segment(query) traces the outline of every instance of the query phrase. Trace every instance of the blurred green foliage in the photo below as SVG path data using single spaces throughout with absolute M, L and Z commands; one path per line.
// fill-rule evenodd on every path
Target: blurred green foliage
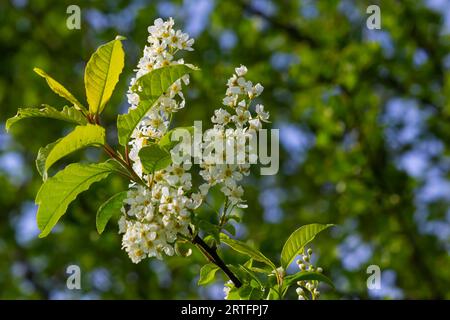
M 114 130 L 116 113 L 127 109 L 125 94 L 129 80 L 147 39 L 147 28 L 155 18 L 173 16 L 178 26 L 196 38 L 195 51 L 185 55 L 185 60 L 199 66 L 203 71 L 194 75 L 187 94 L 187 106 L 175 119 L 177 125 L 191 125 L 195 119 L 208 121 L 214 109 L 220 106 L 226 82 L 234 67 L 244 64 L 249 68 L 249 79 L 265 86 L 261 101 L 271 113 L 272 127 L 281 129 L 281 169 L 276 176 L 259 176 L 258 171 L 247 181 L 246 192 L 249 208 L 243 212 L 243 222 L 237 233 L 243 239 L 250 239 L 270 258 L 277 260 L 286 237 L 300 225 L 311 223 L 334 223 L 339 226 L 321 235 L 314 244 L 317 263 L 336 284 L 336 290 L 324 289 L 322 298 L 450 298 L 450 223 L 449 204 L 450 199 L 448 149 L 450 145 L 450 41 L 446 11 L 425 5 L 433 1 L 325 1 L 211 1 L 142 1 L 138 0 L 76 1 L 83 13 L 81 30 L 68 30 L 66 8 L 75 2 L 71 0 L 7 0 L 0 3 L 0 122 L 0 298 L 85 298 L 168 299 L 220 297 L 223 281 L 200 290 L 196 285 L 200 268 L 206 261 L 196 250 L 191 258 L 174 257 L 164 261 L 148 260 L 134 266 L 122 250 L 116 224 L 110 223 L 101 237 L 95 231 L 95 214 L 98 206 L 113 194 L 126 189 L 126 182 L 113 178 L 95 185 L 92 192 L 81 195 L 49 237 L 38 240 L 34 223 L 35 208 L 33 200 L 41 181 L 33 163 L 38 149 L 67 132 L 64 124 L 49 120 L 22 121 L 8 137 L 4 131 L 4 121 L 23 106 L 39 106 L 42 102 L 61 108 L 65 101 L 51 93 L 44 81 L 32 71 L 35 66 L 42 68 L 80 97 L 84 97 L 83 74 L 85 63 L 96 47 L 120 34 L 127 37 L 125 69 L 102 120 Z M 368 292 L 366 268 L 372 264 L 379 265 L 383 273 L 382 291 Z M 366 25 L 366 7 L 376 2 L 381 6 L 382 30 L 367 30 Z M 82 290 L 66 290 L 66 266 L 78 264 L 82 271 Z M 72 160 L 104 158 L 102 154 L 88 149 L 55 166 L 60 168 Z M 223 248 L 224 261 L 242 260 Z M 117 144 L 114 134 L 109 141 Z

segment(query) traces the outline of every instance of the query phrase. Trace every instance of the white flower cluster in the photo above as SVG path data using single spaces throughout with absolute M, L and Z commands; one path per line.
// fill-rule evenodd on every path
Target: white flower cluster
M 149 35 L 148 40 L 149 45 L 144 48 L 143 55 L 139 61 L 136 73 L 136 77 L 131 79 L 130 86 L 127 96 L 130 106 L 130 110 L 136 108 L 139 103 L 139 95 L 135 92 L 132 89 L 137 79 L 154 70 L 162 67 L 171 65 L 184 64 L 184 59 L 174 60 L 174 55 L 181 50 L 193 51 L 192 46 L 195 39 L 190 39 L 188 34 L 173 29 L 174 21 L 171 17 L 166 22 L 159 18 L 155 20 L 154 24 L 148 28 Z M 189 76 L 185 75 L 179 80 L 174 83 L 165 95 L 161 97 L 150 111 L 133 132 L 132 137 L 130 155 L 130 159 L 134 161 L 133 168 L 139 175 L 142 175 L 142 166 L 138 156 L 139 150 L 150 140 L 160 139 L 167 131 L 170 121 L 171 115 L 181 109 L 185 107 L 185 100 L 182 91 L 182 84 L 189 85 Z
M 299 300 L 305 300 L 309 299 L 309 295 L 305 291 L 303 288 L 306 288 L 308 290 L 312 300 L 316 300 L 320 297 L 320 293 L 318 289 L 318 281 L 313 280 L 309 281 L 298 281 L 297 284 L 299 286 L 296 290 L 297 295 Z M 312 248 L 307 250 L 306 249 L 300 261 L 300 259 L 296 261 L 299 267 L 300 271 L 305 271 L 322 273 L 324 271 L 319 267 L 315 268 L 311 263 Z
M 185 194 L 192 188 L 190 169 L 189 165 L 172 165 L 151 175 L 145 175 L 138 155 L 141 148 L 151 141 L 158 141 L 167 131 L 173 113 L 184 107 L 185 103 L 182 91 L 182 82 L 186 85 L 190 82 L 187 75 L 174 83 L 165 95 L 161 97 L 150 111 L 134 130 L 130 144 L 129 156 L 133 163 L 133 169 L 150 188 L 131 184 L 122 211 L 123 215 L 119 222 L 119 233 L 123 233 L 122 246 L 126 251 L 133 262 L 137 263 L 147 257 L 155 257 L 162 259 L 163 254 L 171 256 L 175 253 L 174 244 L 179 234 L 189 235 L 190 210 L 200 205 L 198 196 L 189 197 Z M 137 79 L 151 71 L 168 65 L 183 64 L 184 60 L 174 60 L 174 54 L 180 50 L 190 50 L 194 40 L 184 33 L 173 29 L 174 22 L 171 17 L 167 22 L 160 19 L 155 20 L 154 25 L 148 28 L 149 34 L 148 41 L 150 45 L 145 47 L 143 56 L 139 62 L 136 77 L 131 80 L 128 98 L 131 109 L 136 108 L 139 103 L 139 95 L 131 90 Z
M 228 80 L 226 94 L 223 103 L 226 109 L 222 108 L 215 110 L 214 115 L 210 120 L 214 123 L 214 127 L 206 132 L 205 142 L 202 149 L 206 150 L 211 149 L 215 151 L 215 156 L 205 160 L 200 165 L 201 170 L 200 174 L 206 182 L 203 186 L 203 191 L 207 191 L 211 187 L 220 183 L 222 193 L 225 195 L 229 208 L 237 207 L 246 208 L 245 201 L 242 199 L 244 191 L 242 187 L 239 183 L 245 175 L 249 175 L 250 165 L 250 154 L 252 153 L 251 140 L 255 138 L 255 133 L 262 128 L 262 122 L 268 122 L 269 117 L 269 113 L 264 110 L 264 106 L 260 104 L 255 105 L 255 112 L 253 115 L 250 108 L 252 100 L 260 95 L 264 89 L 262 85 L 258 83 L 255 85 L 250 81 L 245 80 L 247 69 L 244 65 L 235 69 L 235 74 Z M 228 146 L 233 150 L 234 161 L 225 161 Z M 224 148 L 219 154 L 216 146 L 218 141 L 223 142 Z M 248 139 L 249 145 L 245 143 Z M 239 159 L 240 154 L 244 156 Z M 218 158 L 223 161 L 217 161 Z
M 157 142 L 168 130 L 173 113 L 185 107 L 185 99 L 181 91 L 183 82 L 187 86 L 190 78 L 186 75 L 172 85 L 166 94 L 159 99 L 135 129 L 131 137 L 129 157 L 133 164 L 133 169 L 149 187 L 131 184 L 122 210 L 123 215 L 119 222 L 119 233 L 123 233 L 122 246 L 129 255 L 132 261 L 136 263 L 147 257 L 163 258 L 163 253 L 170 256 L 175 253 L 175 242 L 179 236 L 188 237 L 192 211 L 200 206 L 212 186 L 220 184 L 222 193 L 226 196 L 226 204 L 230 210 L 235 207 L 246 207 L 243 197 L 243 188 L 238 183 L 244 176 L 249 174 L 250 165 L 248 160 L 250 149 L 241 143 L 234 143 L 236 154 L 244 154 L 244 163 L 223 164 L 212 161 L 205 161 L 200 164 L 200 174 L 206 182 L 199 186 L 197 193 L 192 190 L 191 175 L 188 171 L 192 165 L 186 161 L 180 164 L 172 164 L 168 167 L 149 175 L 144 174 L 138 151 L 151 142 Z M 230 112 L 220 108 L 211 119 L 215 126 L 206 133 L 206 141 L 210 141 L 220 137 L 225 144 L 244 138 L 252 139 L 255 131 L 261 129 L 263 122 L 268 122 L 269 115 L 261 104 L 255 105 L 255 115 L 250 112 L 251 101 L 262 93 L 263 87 L 259 84 L 254 85 L 244 77 L 248 69 L 242 65 L 228 81 L 228 88 L 223 103 Z M 143 56 L 139 61 L 136 77 L 132 79 L 127 96 L 131 109 L 136 108 L 139 103 L 139 95 L 131 89 L 139 78 L 153 70 L 169 65 L 184 64 L 184 60 L 174 60 L 174 54 L 180 50 L 190 50 L 194 40 L 184 33 L 173 29 L 174 22 L 171 18 L 166 21 L 158 19 L 149 28 L 148 46 L 145 47 Z M 205 142 L 201 148 L 209 148 L 211 142 Z

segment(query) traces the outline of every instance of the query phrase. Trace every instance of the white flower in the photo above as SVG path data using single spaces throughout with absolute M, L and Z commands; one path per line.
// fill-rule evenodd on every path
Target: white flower
M 249 111 L 243 108 L 236 108 L 236 115 L 232 116 L 232 120 L 236 125 L 238 127 L 243 127 L 248 121 L 251 117 L 251 115 Z
M 261 95 L 262 91 L 263 93 L 264 87 L 259 83 L 257 83 L 254 88 L 255 96 L 257 96 Z
M 240 77 L 245 75 L 247 72 L 248 71 L 246 66 L 242 65 L 240 67 L 236 68 L 235 69 L 236 74 Z
M 223 100 L 223 105 L 230 107 L 235 107 L 237 102 L 238 96 L 236 95 L 227 95 Z
M 261 129 L 262 129 L 262 125 L 261 121 L 257 118 L 249 120 L 249 129 L 252 129 L 257 131 Z
M 269 112 L 264 111 L 264 106 L 261 104 L 257 104 L 255 108 L 256 110 L 257 116 L 261 121 L 266 122 L 270 122 L 268 121 L 270 114 L 269 116 Z
M 229 294 L 231 290 L 234 286 L 233 282 L 230 280 L 228 280 L 224 285 L 223 291 L 225 295 L 224 299 L 228 299 Z
M 217 110 L 215 110 L 214 114 L 215 114 L 211 119 L 212 122 L 215 123 L 225 125 L 229 123 L 231 119 L 231 115 L 225 110 L 221 108 Z
M 221 190 L 224 195 L 227 196 L 230 201 L 232 205 L 238 205 L 238 206 L 244 202 L 242 198 L 244 191 L 242 187 L 237 185 L 235 182 L 222 187 Z

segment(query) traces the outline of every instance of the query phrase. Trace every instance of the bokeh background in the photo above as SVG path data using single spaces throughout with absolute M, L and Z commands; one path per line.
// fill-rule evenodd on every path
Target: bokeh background
M 450 298 L 450 157 L 450 0 L 409 1 L 213 0 L 159 1 L 142 0 L 62 1 L 39 0 L 1 0 L 0 8 L 0 298 L 86 299 L 109 298 L 142 299 L 222 298 L 223 277 L 206 288 L 197 288 L 198 272 L 205 260 L 197 252 L 187 259 L 177 257 L 161 261 L 149 259 L 135 266 L 121 249 L 116 223 L 110 224 L 101 238 L 95 231 L 95 213 L 99 205 L 111 195 L 126 188 L 126 182 L 114 178 L 95 185 L 92 192 L 81 195 L 49 237 L 37 239 L 34 198 L 41 181 L 33 163 L 38 149 L 70 130 L 64 123 L 47 120 L 22 121 L 7 135 L 3 124 L 21 106 L 39 106 L 42 102 L 61 108 L 66 102 L 52 93 L 32 69 L 37 65 L 66 85 L 75 95 L 84 99 L 83 71 L 85 63 L 96 47 L 120 34 L 127 37 L 125 70 L 103 119 L 114 131 L 115 115 L 127 109 L 125 90 L 147 38 L 147 27 L 158 17 L 174 17 L 177 25 L 196 39 L 195 51 L 185 55 L 185 60 L 201 67 L 202 72 L 195 75 L 187 93 L 187 108 L 175 118 L 178 125 L 191 125 L 193 120 L 208 121 L 214 109 L 220 106 L 227 79 L 235 67 L 244 64 L 249 68 L 249 79 L 263 84 L 265 88 L 261 101 L 271 113 L 272 127 L 281 129 L 281 166 L 277 176 L 252 175 L 245 185 L 249 207 L 243 214 L 243 222 L 238 228 L 238 239 L 249 239 L 269 257 L 276 259 L 287 236 L 298 226 L 312 222 L 337 223 L 337 227 L 320 235 L 313 245 L 316 262 L 336 284 L 336 290 L 323 289 L 322 298 L 407 299 Z M 66 267 L 72 264 L 80 265 L 82 273 L 82 290 L 66 289 Z M 72 4 L 78 4 L 83 12 L 81 30 L 68 30 L 66 8 Z M 368 30 L 366 9 L 371 3 L 381 6 L 382 30 Z M 368 290 L 366 268 L 374 263 L 382 269 L 382 290 Z M 87 149 L 58 164 L 60 168 L 71 161 L 85 159 L 96 161 L 104 155 Z M 225 261 L 241 259 L 224 250 Z M 113 134 L 110 143 L 117 143 Z

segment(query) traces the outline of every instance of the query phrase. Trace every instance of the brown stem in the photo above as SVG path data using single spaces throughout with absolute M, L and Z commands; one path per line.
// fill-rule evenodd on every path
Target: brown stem
M 112 158 L 119 162 L 127 171 L 130 175 L 132 180 L 142 185 L 146 186 L 144 182 L 142 180 L 136 173 L 133 169 L 131 165 L 124 160 L 121 155 L 114 150 L 110 145 L 106 143 L 103 147 L 106 153 Z
M 192 243 L 199 247 L 199 248 L 211 262 L 218 266 L 229 278 L 232 281 L 236 288 L 240 288 L 242 285 L 241 281 L 240 281 L 226 265 L 223 261 L 219 256 L 216 251 L 207 245 L 200 236 L 197 235 L 193 238 Z

